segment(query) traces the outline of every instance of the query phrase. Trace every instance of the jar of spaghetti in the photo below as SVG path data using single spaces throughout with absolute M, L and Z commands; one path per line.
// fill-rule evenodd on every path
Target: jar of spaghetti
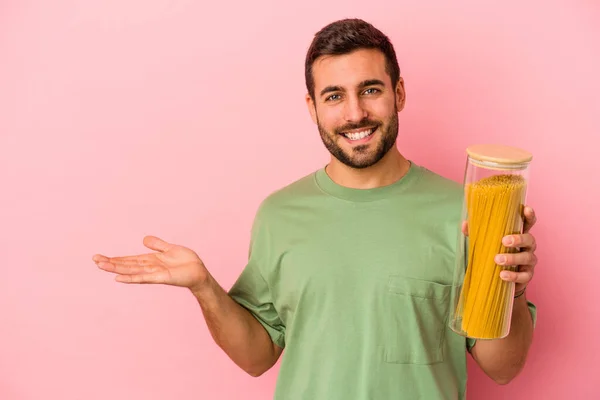
M 523 214 L 529 177 L 529 167 L 533 156 L 528 152 L 518 148 L 500 145 L 475 145 L 467 148 L 467 158 L 464 177 L 464 194 L 462 210 L 462 225 L 460 229 L 451 297 L 449 325 L 452 330 L 463 336 L 476 339 L 497 339 L 506 337 L 510 330 L 515 284 L 501 279 L 500 272 L 504 270 L 516 271 L 517 266 L 496 265 L 495 258 L 497 254 L 515 252 L 519 249 L 505 247 L 502 243 L 503 236 L 522 233 L 524 218 Z

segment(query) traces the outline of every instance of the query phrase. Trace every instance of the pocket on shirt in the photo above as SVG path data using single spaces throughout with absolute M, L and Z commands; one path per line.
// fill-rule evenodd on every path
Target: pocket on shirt
M 388 315 L 389 319 L 385 324 L 387 329 L 384 347 L 384 361 L 391 363 L 416 364 L 432 364 L 444 362 L 444 348 L 451 290 L 451 286 L 435 282 L 411 278 L 398 275 L 390 275 L 387 284 Z

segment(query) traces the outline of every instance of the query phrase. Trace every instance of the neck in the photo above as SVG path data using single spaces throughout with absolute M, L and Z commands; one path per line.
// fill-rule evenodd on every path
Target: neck
M 399 180 L 406 174 L 410 167 L 410 163 L 398 150 L 394 145 L 383 158 L 375 164 L 369 167 L 361 169 L 355 169 L 344 164 L 332 156 L 331 161 L 326 167 L 326 171 L 330 178 L 336 183 L 342 186 L 358 189 L 370 189 L 389 185 Z

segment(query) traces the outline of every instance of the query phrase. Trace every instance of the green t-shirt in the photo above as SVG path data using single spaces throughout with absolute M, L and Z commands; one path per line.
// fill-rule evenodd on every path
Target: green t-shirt
M 275 394 L 275 400 L 317 400 L 464 399 L 466 387 L 466 350 L 475 343 L 458 335 L 447 326 L 456 247 L 462 208 L 462 186 L 411 162 L 411 168 L 402 179 L 388 186 L 372 189 L 352 189 L 338 185 L 321 169 L 268 196 L 259 208 L 253 225 L 249 261 L 229 293 L 239 303 L 250 310 L 266 329 L 275 343 L 284 348 Z

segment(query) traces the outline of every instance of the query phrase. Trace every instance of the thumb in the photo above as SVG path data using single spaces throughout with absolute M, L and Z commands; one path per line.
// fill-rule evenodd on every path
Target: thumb
M 150 249 L 162 252 L 168 251 L 173 245 L 168 243 L 157 237 L 153 236 L 146 236 L 143 240 L 143 244 Z

